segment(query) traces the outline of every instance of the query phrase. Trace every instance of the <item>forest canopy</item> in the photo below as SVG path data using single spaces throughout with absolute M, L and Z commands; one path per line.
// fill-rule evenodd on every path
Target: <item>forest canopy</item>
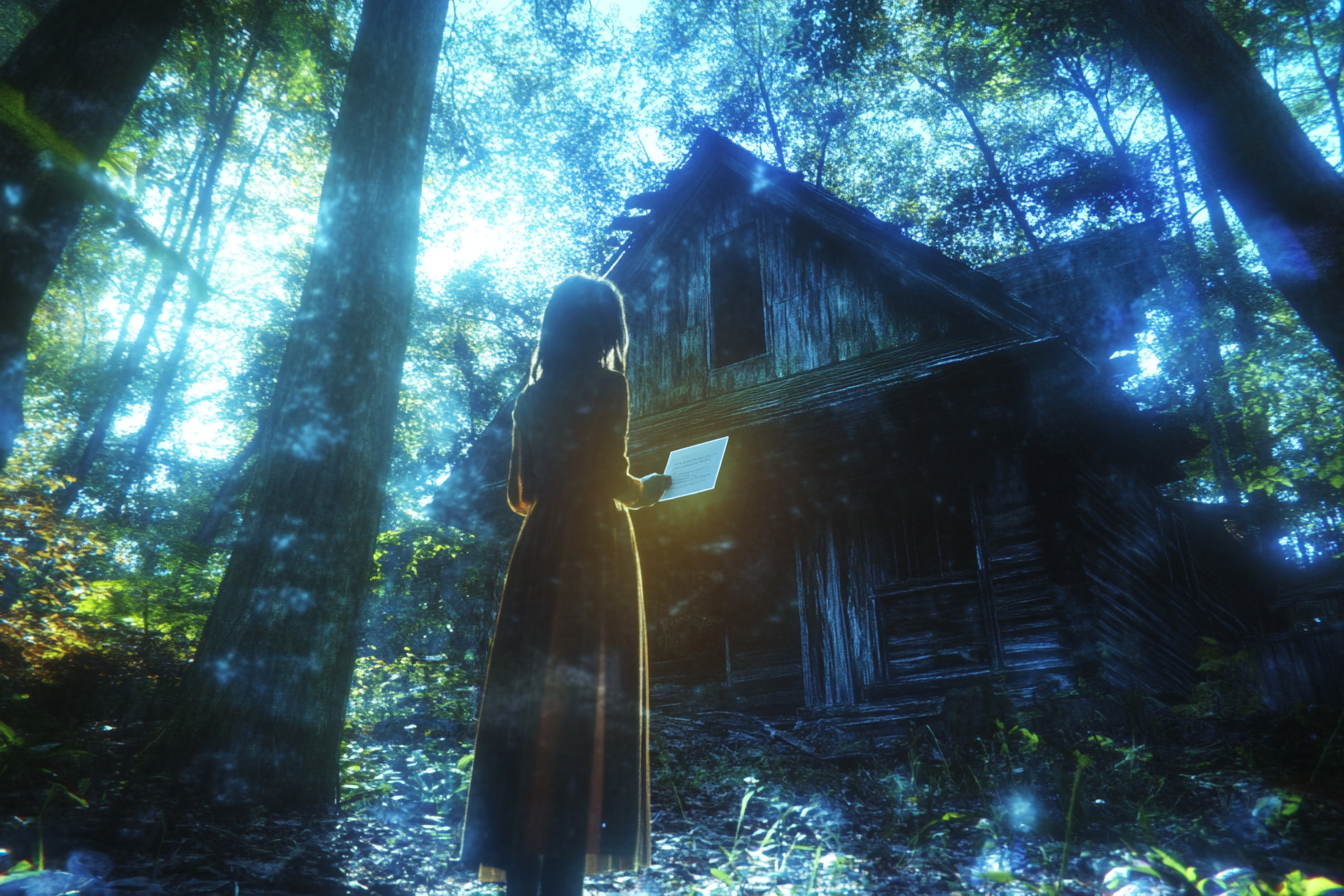
M 785 172 L 776 182 L 826 191 L 972 268 L 1002 271 L 1080 239 L 1143 234 L 1153 284 L 1124 315 L 1119 350 L 1079 349 L 1139 410 L 1135 430 L 1163 440 L 1162 458 L 1181 456 L 1162 492 L 1303 601 L 1276 612 L 1280 634 L 1335 636 L 1344 526 L 1344 0 L 16 0 L 0 0 L 0 797 L 24 806 L 0 827 L 0 887 L 45 873 L 43 837 L 79 810 L 124 840 L 117 873 L 160 893 L 160 858 L 184 891 L 203 892 L 192 837 L 288 851 L 229 879 L 321 887 L 329 875 L 298 840 L 346 855 L 349 882 L 398 879 L 434 888 L 454 879 L 477 708 L 509 545 L 504 536 L 444 526 L 430 505 L 525 380 L 546 295 L 567 273 L 605 271 L 699 136 L 710 128 Z M 892 878 L 969 873 L 987 889 L 1017 880 L 993 854 L 1040 845 L 1031 892 L 1064 893 L 1070 861 L 1112 890 L 1129 871 L 1204 892 L 1214 879 L 1150 843 L 1188 845 L 1219 866 L 1225 843 L 1314 842 L 1315 856 L 1336 854 L 1338 817 L 1325 811 L 1344 721 L 1311 706 L 1269 724 L 1248 648 L 1201 638 L 1188 694 L 1103 694 L 1082 678 L 1014 721 L 988 686 L 948 693 L 942 716 L 884 753 L 818 722 L 798 736 L 737 712 L 728 629 L 716 618 L 704 642 L 723 651 L 727 684 L 696 692 L 709 715 L 657 719 L 654 794 L 673 876 L 698 848 L 727 892 L 794 876 L 794 892 L 842 892 L 871 871 L 847 862 L 836 830 L 885 852 Z M 218 807 L 348 811 L 325 827 L 275 815 L 226 832 L 201 805 Z M 1318 886 L 1275 856 L 1278 892 L 1324 892 Z M 816 793 L 857 793 L 850 817 Z M 161 810 L 157 788 L 193 795 Z M 404 838 L 394 857 L 370 833 Z M 1282 785 L 1261 768 L 1281 759 Z
M 602 3 L 460 3 L 451 9 L 436 86 L 424 180 L 415 306 L 382 532 L 425 527 L 424 504 L 519 380 L 547 285 L 569 270 L 597 270 L 610 253 L 607 228 L 627 197 L 656 186 L 705 126 L 974 266 L 1132 222 L 1160 220 L 1172 288 L 1147 296 L 1146 323 L 1123 386 L 1142 406 L 1198 434 L 1207 445 L 1169 489 L 1175 498 L 1245 505 L 1246 519 L 1288 563 L 1309 563 L 1340 551 L 1343 468 L 1339 371 L 1275 289 L 1255 249 L 1133 52 L 1099 5 L 1050 3 L 883 3 L 864 0 Z M 10 494 L 48 495 L 63 522 L 112 547 L 95 580 L 154 579 L 182 559 L 182 545 L 197 543 L 219 564 L 245 494 L 255 431 L 269 399 L 308 259 L 317 205 L 358 9 L 338 0 L 271 7 L 259 2 L 191 3 L 98 167 L 98 179 L 205 281 L 196 295 L 182 276 L 162 288 L 159 262 L 106 198 L 89 202 L 33 319 L 22 435 L 5 474 Z M 1328 3 L 1236 2 L 1212 7 L 1326 159 L 1339 166 L 1344 125 L 1338 93 L 1344 41 L 1340 9 Z M 51 3 L 11 1 L 3 9 L 0 54 L 8 55 Z M 7 601 L 26 589 L 10 575 Z

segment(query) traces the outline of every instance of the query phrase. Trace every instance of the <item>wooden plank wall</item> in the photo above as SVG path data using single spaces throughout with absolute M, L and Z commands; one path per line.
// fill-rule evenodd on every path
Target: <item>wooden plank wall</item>
M 865 529 L 827 524 L 817 550 L 799 550 L 799 604 L 808 708 L 863 702 L 882 703 L 906 712 L 936 712 L 947 691 L 993 674 L 1020 698 L 1048 681 L 1065 688 L 1080 674 L 1098 673 L 1119 688 L 1181 695 L 1194 683 L 1194 653 L 1202 633 L 1232 640 L 1253 630 L 1245 615 L 1254 605 L 1254 588 L 1240 587 L 1192 537 L 1183 520 L 1154 489 L 1132 474 L 1114 468 L 1105 476 L 1083 464 L 1054 467 L 1055 487 L 1071 490 L 1074 505 L 1063 519 L 1036 500 L 1026 460 L 1009 455 L 986 461 L 993 472 L 975 487 L 977 563 L 931 577 L 902 575 L 890 537 L 902 523 L 867 519 Z M 876 675 L 866 663 L 873 633 L 864 616 L 866 603 L 876 609 L 882 661 Z M 1058 522 L 1069 532 L 1062 544 L 1051 542 Z M 1236 563 L 1223 568 L 1237 576 Z
M 988 473 L 974 482 L 963 479 L 943 483 L 940 492 L 963 495 L 969 515 L 961 521 L 974 541 L 975 555 L 936 576 L 896 578 L 883 583 L 872 593 L 884 621 L 885 683 L 866 690 L 866 699 L 902 707 L 907 714 L 937 714 L 945 694 L 993 674 L 1019 696 L 1049 679 L 1065 687 L 1074 675 L 1074 646 L 1065 611 L 1067 591 L 1051 574 L 1039 520 L 1021 464 L 1010 456 L 978 459 L 974 467 Z M 943 517 L 943 525 L 956 524 L 956 517 Z
M 1253 656 L 1261 678 L 1266 707 L 1277 712 L 1289 712 L 1307 705 L 1316 704 L 1344 708 L 1344 562 L 1326 561 L 1277 577 L 1278 592 L 1271 607 L 1274 633 L 1266 635 L 1262 633 L 1253 646 Z
M 654 414 L 726 392 L 888 348 L 954 332 L 977 332 L 985 327 L 926 287 L 904 282 L 901 272 L 880 268 L 808 222 L 770 205 L 765 194 L 753 194 L 745 181 L 725 170 L 713 177 L 678 220 L 676 226 L 642 249 L 648 259 L 631 282 L 617 280 L 626 297 L 631 337 L 630 357 L 632 417 Z M 752 221 L 759 222 L 767 354 L 718 369 L 710 369 L 708 347 L 709 237 Z
M 946 691 L 988 675 L 992 670 L 990 644 L 986 629 L 977 574 L 974 570 L 940 576 L 887 582 L 871 595 L 882 614 L 885 655 L 884 680 L 880 686 L 870 687 L 864 692 L 865 701 L 891 704 L 909 715 L 937 714 Z
M 1087 641 L 1097 644 L 1101 675 L 1117 688 L 1175 695 L 1186 693 L 1195 682 L 1195 655 L 1199 634 L 1209 631 L 1209 609 L 1217 605 L 1214 597 L 1201 591 L 1199 569 L 1185 526 L 1154 490 L 1114 464 L 1100 469 L 1081 464 L 1074 467 L 1078 489 L 1071 550 L 1080 561 L 1085 581 L 1080 597 L 1086 606 Z
M 825 518 L 803 533 L 795 545 L 795 555 L 804 696 L 807 706 L 851 704 L 861 700 L 864 689 L 885 681 L 880 624 L 872 594 L 878 583 L 889 576 L 893 560 L 890 533 L 872 533 L 855 523 Z
M 1266 708 L 1276 712 L 1289 712 L 1308 704 L 1322 704 L 1335 707 L 1344 706 L 1344 625 L 1335 624 L 1309 631 L 1283 632 L 1261 639 L 1256 646 L 1255 659 L 1261 678 Z
M 800 621 L 806 701 L 808 708 L 878 701 L 916 715 L 937 711 L 946 692 L 997 672 L 1020 690 L 1053 678 L 1066 685 L 1074 672 L 1074 649 L 1063 609 L 1069 592 L 1051 577 L 1036 510 L 1019 463 L 981 459 L 981 466 L 996 471 L 990 478 L 972 485 L 954 463 L 937 475 L 920 470 L 908 478 L 873 482 L 878 491 L 892 490 L 889 513 L 869 511 L 844 524 L 828 519 L 796 541 Z M 912 537 L 935 542 L 940 560 L 935 568 L 915 558 L 930 547 L 911 549 Z
M 840 707 L 879 703 L 893 719 L 937 714 L 946 693 L 992 675 L 1017 699 L 1046 683 L 1068 688 L 1079 674 L 1100 674 L 1116 688 L 1182 694 L 1194 683 L 1194 655 L 1201 633 L 1233 641 L 1254 631 L 1240 614 L 1255 604 L 1235 582 L 1236 563 L 1219 568 L 1179 516 L 1149 485 L 1116 469 L 1105 476 L 1085 465 L 1056 467 L 1069 507 L 1038 503 L 1027 461 L 1011 454 L 983 463 L 990 472 L 977 483 L 928 481 L 926 471 L 913 471 L 911 495 L 889 494 L 886 513 L 868 506 L 813 518 L 793 526 L 793 577 L 776 577 L 762 594 L 760 573 L 738 569 L 705 590 L 711 606 L 740 606 L 736 620 L 716 621 L 714 631 L 693 637 L 701 653 L 670 659 L 654 675 L 666 706 L 690 706 L 704 699 L 705 682 L 719 682 L 738 708 Z M 799 625 L 754 642 L 738 635 L 751 615 L 793 606 Z M 911 534 L 942 539 L 945 569 L 920 568 Z M 744 553 L 778 560 L 786 529 L 777 525 L 754 551 L 743 545 Z M 935 491 L 961 507 L 932 521 L 916 507 Z M 1284 693 L 1308 672 L 1284 662 L 1266 690 Z M 975 544 L 975 557 L 955 556 L 956 528 L 966 524 Z M 872 482 L 879 493 L 900 483 L 898 479 Z M 1061 526 L 1067 532 L 1062 541 L 1051 541 Z
M 655 706 L 671 713 L 713 709 L 790 712 L 803 703 L 802 667 L 792 564 L 786 562 L 789 541 L 788 526 L 777 508 L 760 501 L 747 509 L 748 496 L 757 490 L 747 482 L 637 513 L 636 526 L 641 550 L 651 665 L 651 697 Z

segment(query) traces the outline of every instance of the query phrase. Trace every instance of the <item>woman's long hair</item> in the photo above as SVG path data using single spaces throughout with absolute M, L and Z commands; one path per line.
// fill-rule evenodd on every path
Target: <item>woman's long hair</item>
M 546 372 L 559 373 L 601 366 L 624 374 L 629 340 L 622 297 L 614 285 L 605 279 L 576 273 L 564 279 L 554 290 L 543 315 L 539 344 L 532 361 L 529 379 L 534 383 Z

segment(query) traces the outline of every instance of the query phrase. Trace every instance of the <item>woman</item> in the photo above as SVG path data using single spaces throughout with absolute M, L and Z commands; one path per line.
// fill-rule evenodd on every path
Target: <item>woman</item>
M 672 482 L 669 476 L 631 477 L 627 460 L 628 389 L 623 370 L 628 339 L 621 296 L 608 281 L 575 274 L 557 286 L 546 308 L 529 384 L 516 401 L 508 490 L 509 506 L 525 517 L 505 580 L 482 700 L 465 825 L 463 860 L 479 866 L 482 880 L 507 880 L 507 896 L 578 896 L 585 873 L 645 867 L 650 851 L 647 679 L 644 617 L 638 556 L 627 508 L 652 505 Z

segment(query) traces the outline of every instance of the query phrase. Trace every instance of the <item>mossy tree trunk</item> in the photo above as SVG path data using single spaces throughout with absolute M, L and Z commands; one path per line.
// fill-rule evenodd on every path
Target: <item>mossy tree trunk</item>
M 365 0 L 319 206 L 317 233 L 302 297 L 278 377 L 269 425 L 263 431 L 244 535 L 233 552 L 165 742 L 189 780 L 217 801 L 265 803 L 275 809 L 332 806 L 337 792 L 339 750 L 363 601 L 367 595 L 388 467 L 413 293 L 424 153 L 447 0 Z
M 85 204 L 85 190 L 66 168 L 81 159 L 93 166 L 103 157 L 139 95 L 180 12 L 183 0 L 61 0 L 30 32 L 0 68 L 0 188 L 0 371 L 0 469 L 4 466 L 21 426 L 27 339 L 33 315 Z M 48 160 L 54 156 L 61 164 L 53 167 Z
M 1182 129 L 1202 168 L 1228 199 L 1257 248 L 1276 286 L 1339 364 L 1344 367 L 1344 178 L 1327 162 L 1241 46 L 1232 39 L 1200 0 L 1106 0 L 1107 6 Z

